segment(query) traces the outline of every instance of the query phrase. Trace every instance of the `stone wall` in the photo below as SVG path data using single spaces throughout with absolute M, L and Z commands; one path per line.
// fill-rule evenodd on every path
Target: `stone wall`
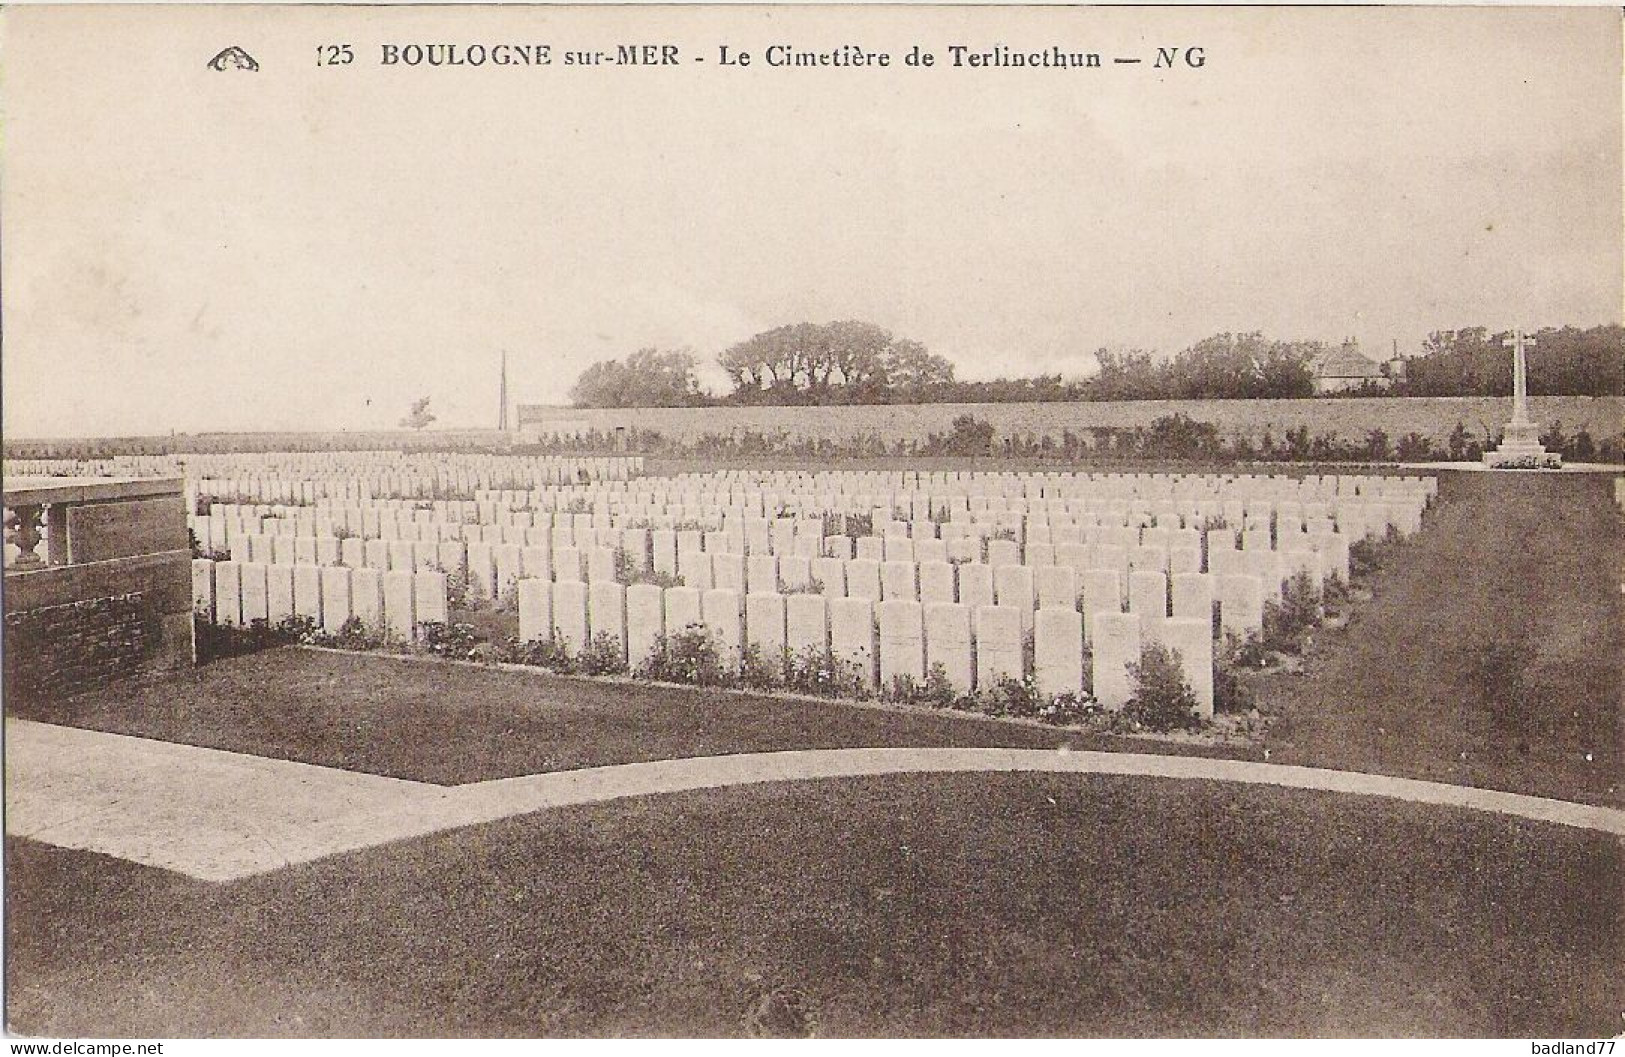
M 161 615 L 146 595 L 140 592 L 9 613 L 4 617 L 5 653 L 4 677 L 7 696 L 16 703 L 51 697 L 68 697 L 107 685 L 143 668 L 163 634 Z
M 1512 413 L 1508 398 L 1375 397 L 1284 400 L 1075 402 L 1059 403 L 878 405 L 811 407 L 746 407 L 591 409 L 521 405 L 517 418 L 521 433 L 530 436 L 596 431 L 613 436 L 616 428 L 657 432 L 671 440 L 692 441 L 705 436 L 753 432 L 769 435 L 842 441 L 855 437 L 923 441 L 931 434 L 948 434 L 957 416 L 970 415 L 990 423 L 999 435 L 1059 438 L 1067 430 L 1088 440 L 1089 429 L 1146 427 L 1159 417 L 1180 413 L 1217 426 L 1226 437 L 1259 440 L 1267 431 L 1279 440 L 1290 430 L 1307 427 L 1312 435 L 1329 433 L 1347 441 L 1362 441 L 1372 430 L 1381 429 L 1393 442 L 1415 431 L 1437 444 L 1445 441 L 1459 421 L 1475 438 L 1499 432 Z M 1625 421 L 1625 397 L 1531 397 L 1532 415 L 1546 427 L 1558 421 L 1570 436 L 1584 427 L 1596 441 L 1618 436 Z
M 143 678 L 190 665 L 193 659 L 189 551 L 177 551 L 74 566 L 54 567 L 7 575 L 4 626 L 5 686 L 7 696 L 23 699 L 40 693 L 66 697 L 97 689 L 126 678 Z
M 4 583 L 4 679 L 8 700 L 75 696 L 127 678 L 144 678 L 191 665 L 194 659 L 191 607 L 191 562 L 180 480 L 123 481 L 87 478 L 77 482 L 63 479 L 8 479 L 5 490 L 6 506 L 15 511 L 46 511 L 42 520 L 49 526 L 48 560 L 6 567 Z

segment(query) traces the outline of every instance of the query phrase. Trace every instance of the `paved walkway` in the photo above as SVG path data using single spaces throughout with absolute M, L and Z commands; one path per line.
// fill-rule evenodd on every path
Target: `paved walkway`
M 1625 836 L 1625 811 L 1489 790 L 1341 771 L 1181 756 L 994 748 L 875 748 L 793 751 L 679 759 L 550 773 L 448 787 L 235 753 L 19 720 L 6 721 L 7 832 L 63 847 L 94 851 L 210 881 L 231 880 L 343 852 L 545 809 L 635 796 L 778 781 L 939 772 L 1043 772 L 1137 776 L 1237 782 L 1374 796 L 1485 811 Z

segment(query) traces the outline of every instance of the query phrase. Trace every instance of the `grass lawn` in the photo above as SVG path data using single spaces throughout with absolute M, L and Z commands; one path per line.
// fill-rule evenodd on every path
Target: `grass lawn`
M 545 771 L 680 757 L 789 749 L 877 746 L 976 746 L 1114 748 L 1156 752 L 1164 743 L 1090 735 L 943 713 L 898 711 L 830 702 L 790 700 L 703 690 L 585 681 L 532 672 L 285 648 L 219 661 L 148 686 L 123 686 L 67 702 L 38 703 L 15 707 L 11 714 L 31 719 L 451 785 Z
M 1614 805 L 1625 805 L 1625 707 L 1622 702 L 1625 631 L 1620 583 L 1625 560 L 1625 522 L 1611 501 L 1612 478 L 1604 475 L 1442 473 L 1439 499 L 1422 532 L 1395 548 L 1372 582 L 1375 599 L 1356 605 L 1346 628 L 1320 633 L 1312 662 L 1302 676 L 1274 675 L 1252 681 L 1263 711 L 1278 717 L 1265 740 L 1275 761 L 1385 773 Z
M 724 1035 L 740 1033 L 742 1012 L 773 987 L 803 991 L 824 1035 L 1317 1035 L 1606 1036 L 1619 1030 L 1625 945 L 1625 851 L 1617 839 L 1472 813 L 1354 797 L 1196 782 L 1055 775 L 941 775 L 741 787 L 546 812 L 337 857 L 217 886 L 95 855 L 7 840 L 8 1025 L 13 1031 L 63 1036 L 322 1035 Z

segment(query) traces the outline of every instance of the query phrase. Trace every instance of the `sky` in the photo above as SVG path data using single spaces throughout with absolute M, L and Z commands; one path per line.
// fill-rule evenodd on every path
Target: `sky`
M 720 386 L 715 356 L 730 344 L 782 323 L 856 318 L 874 321 L 951 359 L 962 377 L 1093 371 L 1099 346 L 1175 351 L 1214 332 L 1256 330 L 1288 339 L 1357 340 L 1368 353 L 1411 352 L 1435 328 L 1617 323 L 1622 313 L 1621 16 L 1607 9 L 479 9 L 11 8 L 0 15 L 0 312 L 4 430 L 12 437 L 391 426 L 423 395 L 445 428 L 495 425 L 499 356 L 506 351 L 514 401 L 560 404 L 585 366 L 649 346 L 690 348 Z M 381 66 L 383 43 L 551 43 L 548 68 Z M 939 57 L 935 68 L 785 70 L 763 63 L 769 44 L 821 50 L 849 43 L 901 57 L 915 44 Z M 1099 51 L 1102 69 L 952 69 L 952 44 Z M 676 68 L 564 67 L 563 53 L 633 42 L 677 44 Z M 249 51 L 261 70 L 213 72 L 206 60 L 228 43 Z M 1203 67 L 1154 68 L 1157 47 L 1202 48 Z M 318 44 L 351 43 L 354 64 L 317 67 Z M 750 68 L 719 67 L 719 46 L 755 54 Z

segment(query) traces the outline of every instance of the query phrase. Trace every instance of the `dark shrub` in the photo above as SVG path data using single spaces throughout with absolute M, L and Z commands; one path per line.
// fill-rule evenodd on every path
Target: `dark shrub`
M 1196 714 L 1197 702 L 1193 691 L 1183 676 L 1180 654 L 1159 642 L 1150 642 L 1142 648 L 1140 662 L 1128 665 L 1134 691 L 1124 710 L 1129 717 L 1147 729 L 1157 731 L 1190 728 L 1198 724 Z
M 733 683 L 733 675 L 723 663 L 720 649 L 705 626 L 693 624 L 679 631 L 659 636 L 650 655 L 641 663 L 635 673 L 640 678 L 702 686 L 724 686 Z
M 576 669 L 579 674 L 590 675 L 612 675 L 627 674 L 628 668 L 624 644 L 620 638 L 607 632 L 600 632 L 592 637 L 576 659 Z

